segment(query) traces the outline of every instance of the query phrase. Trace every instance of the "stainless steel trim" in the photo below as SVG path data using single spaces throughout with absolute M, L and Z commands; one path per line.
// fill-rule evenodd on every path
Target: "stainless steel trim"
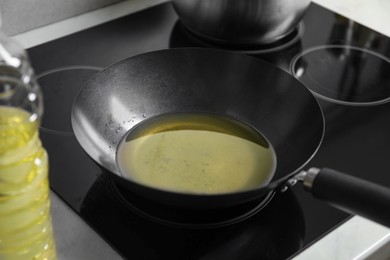
M 314 168 L 311 168 L 307 171 L 305 173 L 303 177 L 303 182 L 305 189 L 309 190 L 309 192 L 312 188 L 314 181 L 316 177 L 320 171 L 320 169 L 316 168 L 312 167 Z

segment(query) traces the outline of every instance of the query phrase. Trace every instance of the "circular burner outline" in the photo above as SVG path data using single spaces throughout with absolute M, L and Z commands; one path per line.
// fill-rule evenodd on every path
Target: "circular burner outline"
M 104 68 L 96 66 L 80 65 L 73 65 L 75 66 L 70 66 L 60 67 L 53 69 L 48 70 L 43 72 L 36 75 L 35 79 L 38 80 L 43 77 L 54 73 L 71 70 L 94 70 L 99 71 L 103 69 Z M 41 124 L 40 129 L 42 131 L 50 134 L 54 134 L 64 136 L 72 136 L 75 134 L 72 132 L 68 132 L 55 130 L 44 127 Z M 42 92 L 42 88 L 41 86 L 41 90 Z
M 319 50 L 336 48 L 339 49 L 347 49 L 354 50 L 367 53 L 371 55 L 375 56 L 385 61 L 390 65 L 390 58 L 369 49 L 364 48 L 355 46 L 347 45 L 321 45 L 310 48 L 306 49 L 294 56 L 290 64 L 290 71 L 293 76 L 299 80 L 299 78 L 295 72 L 295 67 L 298 60 L 305 55 L 309 53 L 314 52 Z M 306 86 L 314 96 L 329 102 L 339 104 L 353 106 L 370 106 L 379 105 L 390 102 L 390 96 L 386 98 L 380 100 L 363 102 L 354 102 L 339 100 L 322 95 L 312 90 Z
M 253 216 L 266 207 L 273 198 L 276 193 L 275 191 L 271 191 L 260 200 L 253 208 L 246 212 L 235 217 L 230 218 L 225 220 L 207 223 L 200 223 L 180 222 L 166 219 L 158 217 L 145 211 L 134 205 L 125 198 L 119 190 L 114 180 L 110 178 L 107 178 L 109 186 L 111 187 L 111 191 L 115 194 L 114 195 L 120 202 L 123 206 L 135 213 L 141 217 L 159 224 L 161 224 L 177 228 L 196 229 L 207 229 L 224 227 L 238 223 L 247 219 Z
M 239 46 L 235 47 L 234 45 L 230 46 L 219 45 L 216 43 L 209 42 L 201 38 L 194 33 L 189 29 L 183 25 L 182 25 L 186 32 L 187 36 L 191 37 L 192 40 L 195 40 L 203 45 L 208 48 L 217 48 L 225 50 L 232 51 L 239 53 L 248 54 L 263 54 L 275 52 L 286 48 L 293 45 L 301 39 L 304 33 L 305 29 L 304 23 L 300 22 L 297 26 L 291 33 L 297 30 L 297 32 L 293 38 L 283 44 L 268 48 L 265 47 L 264 46 L 275 44 L 276 43 L 272 43 L 258 46 L 260 49 L 256 49 L 256 46 L 250 47 L 246 49 Z M 283 41 L 284 38 L 282 38 L 275 41 Z M 287 34 L 285 37 L 289 37 L 291 34 Z M 261 47 L 264 47 L 262 50 Z

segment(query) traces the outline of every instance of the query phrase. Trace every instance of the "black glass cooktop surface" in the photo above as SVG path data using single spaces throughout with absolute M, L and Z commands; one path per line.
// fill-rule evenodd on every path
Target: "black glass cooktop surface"
M 89 78 L 101 69 L 128 57 L 155 50 L 181 47 L 230 48 L 205 42 L 196 38 L 181 25 L 169 2 L 136 13 L 32 48 L 28 50 L 44 94 L 45 110 L 41 130 L 41 137 L 50 157 L 50 181 L 52 190 L 61 198 L 123 257 L 129 259 L 285 259 L 293 256 L 351 216 L 315 199 L 298 184 L 284 193 L 270 194 L 264 201 L 242 207 L 236 211 L 206 212 L 214 217 L 208 218 L 203 214 L 201 223 L 194 222 L 196 212 L 183 212 L 167 209 L 122 190 L 85 154 L 73 134 L 70 122 L 70 111 L 75 94 Z M 296 76 L 314 93 L 324 111 L 326 128 L 324 140 L 318 152 L 307 166 L 330 167 L 390 187 L 390 177 L 385 170 L 389 168 L 390 144 L 389 98 L 390 94 L 390 39 L 361 25 L 312 3 L 300 25 L 289 36 L 271 45 L 237 49 L 236 51 L 265 60 Z

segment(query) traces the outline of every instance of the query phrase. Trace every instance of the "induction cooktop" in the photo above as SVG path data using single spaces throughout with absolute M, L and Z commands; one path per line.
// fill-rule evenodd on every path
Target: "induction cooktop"
M 45 112 L 40 131 L 42 140 L 50 158 L 50 188 L 64 201 L 125 259 L 285 259 L 293 256 L 348 219 L 349 215 L 315 199 L 298 184 L 284 192 L 268 195 L 263 201 L 231 211 L 209 212 L 210 218 L 202 216 L 202 222 L 190 212 L 168 210 L 122 189 L 89 158 L 78 143 L 72 131 L 70 116 L 72 103 L 78 91 L 88 79 L 103 68 L 129 57 L 151 51 L 171 48 L 194 47 L 227 49 L 264 60 L 275 65 L 293 75 L 307 86 L 318 100 L 324 112 L 326 127 L 324 139 L 318 152 L 306 167 L 330 167 L 390 187 L 390 177 L 384 170 L 389 168 L 390 144 L 390 103 L 390 39 L 355 22 L 312 3 L 303 20 L 293 32 L 279 41 L 265 46 L 244 47 L 217 46 L 193 35 L 181 24 L 170 3 L 164 3 L 130 15 L 39 45 L 28 50 L 44 95 Z

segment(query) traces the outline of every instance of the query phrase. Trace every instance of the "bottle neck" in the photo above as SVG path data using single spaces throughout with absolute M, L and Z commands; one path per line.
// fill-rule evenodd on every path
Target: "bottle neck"
M 42 96 L 39 85 L 37 83 L 34 76 L 34 72 L 30 63 L 26 52 L 17 42 L 0 32 L 0 106 L 7 106 L 19 108 L 31 114 L 30 121 L 38 120 L 41 118 L 43 111 Z
M 31 123 L 32 122 L 39 122 L 42 115 L 42 98 L 40 90 L 37 84 L 36 86 L 35 82 L 30 80 L 28 83 L 24 82 L 24 78 L 20 71 L 14 68 L 0 63 L 0 107 L 16 108 L 25 112 L 30 116 L 26 120 Z

